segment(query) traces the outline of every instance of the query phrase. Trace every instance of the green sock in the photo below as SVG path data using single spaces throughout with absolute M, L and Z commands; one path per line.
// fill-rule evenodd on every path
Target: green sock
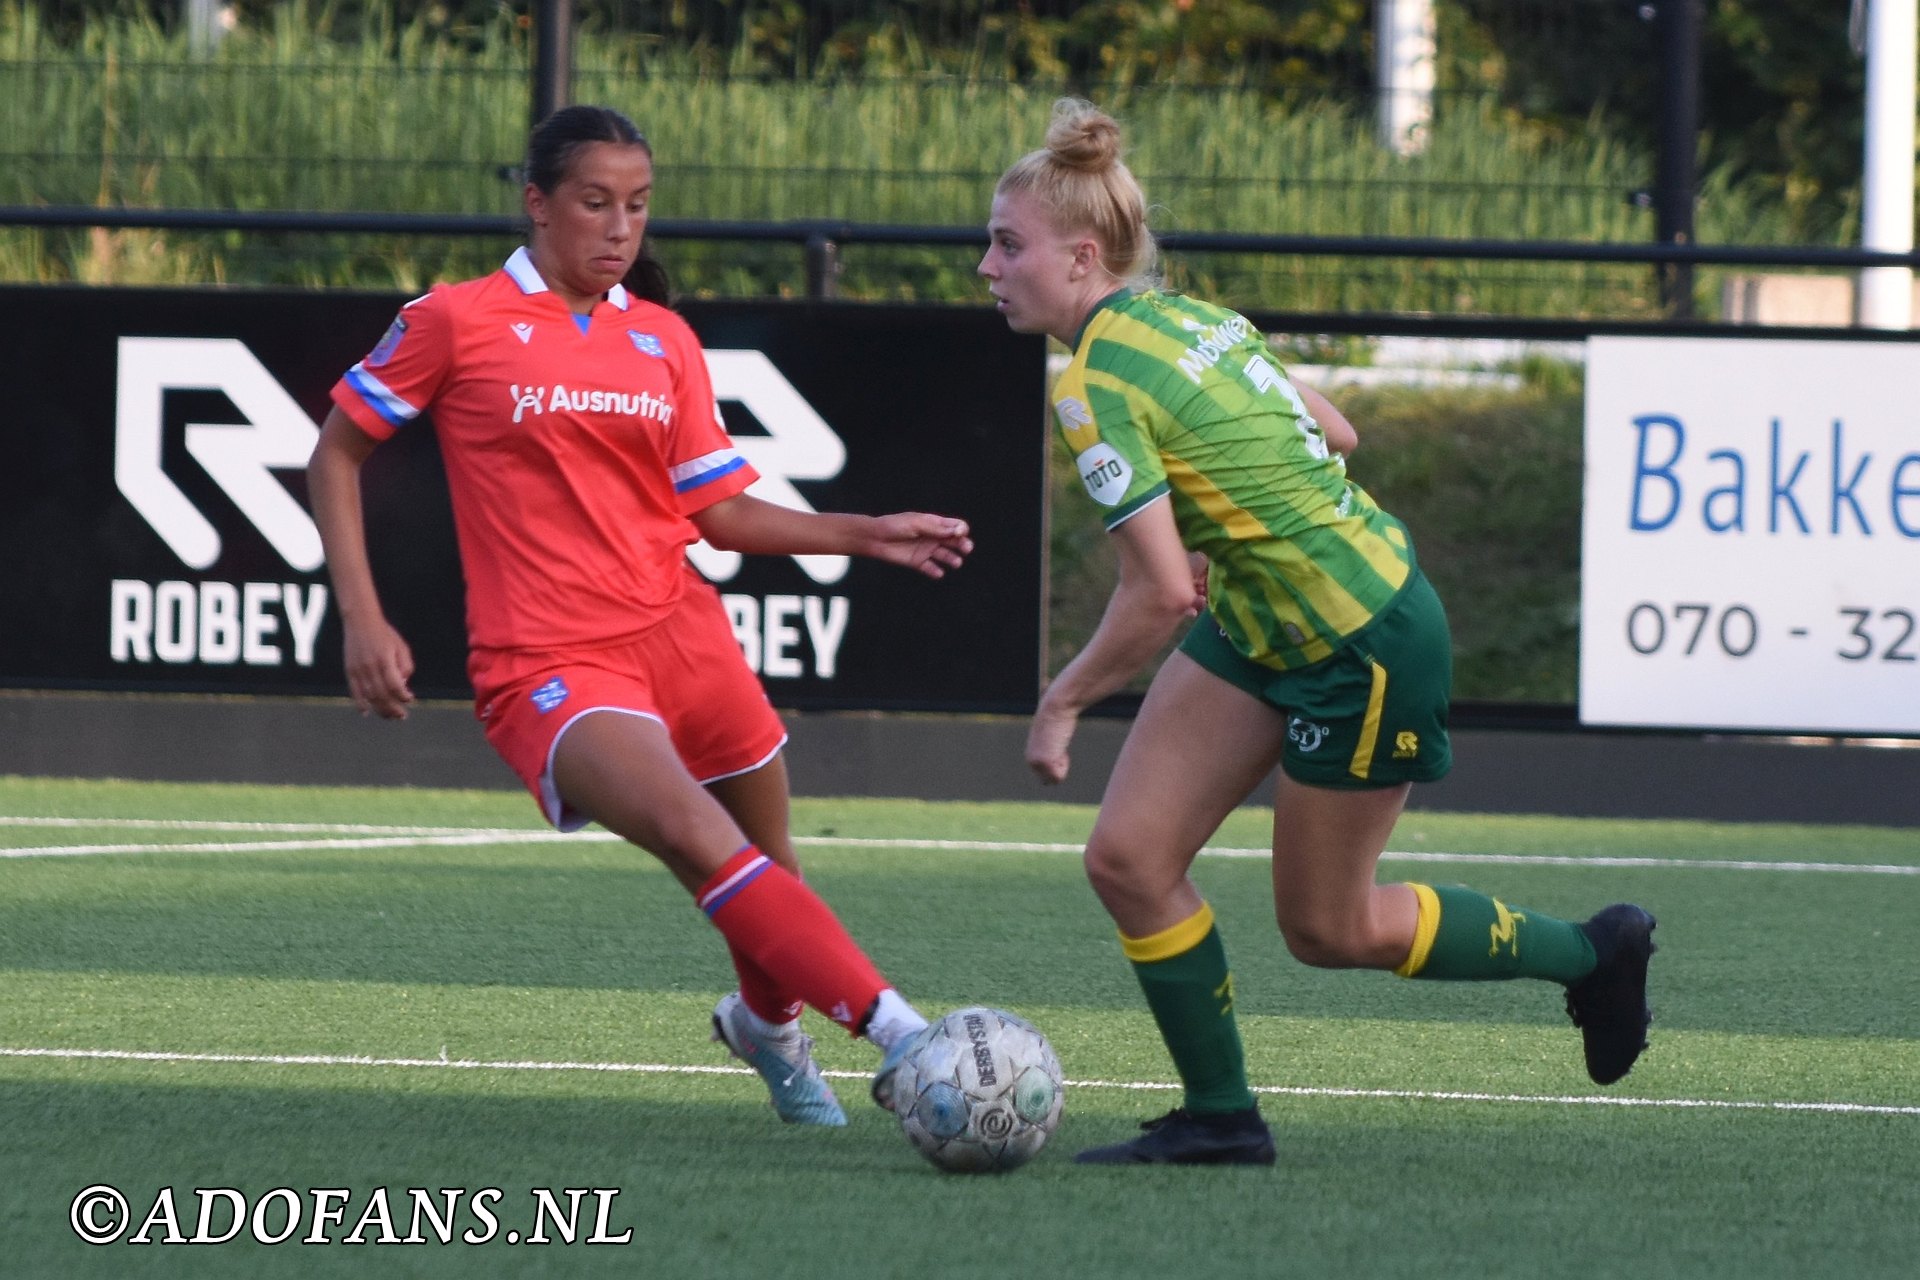
M 1185 1106 L 1190 1112 L 1215 1114 L 1246 1109 L 1256 1105 L 1246 1079 L 1243 1048 L 1233 1011 L 1233 986 L 1225 952 L 1210 908 L 1204 904 L 1194 916 L 1162 932 L 1138 939 L 1121 934 L 1122 943 L 1185 1088 Z
M 1402 976 L 1442 980 L 1497 980 L 1524 977 L 1550 979 L 1565 984 L 1575 983 L 1593 970 L 1596 956 L 1586 934 L 1575 924 L 1529 909 L 1515 908 L 1480 893 L 1460 887 L 1433 887 L 1411 884 L 1421 904 L 1415 943 L 1406 962 L 1394 971 Z

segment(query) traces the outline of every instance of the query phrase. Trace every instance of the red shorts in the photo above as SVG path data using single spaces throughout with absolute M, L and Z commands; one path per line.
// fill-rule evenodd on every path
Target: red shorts
M 688 774 L 703 785 L 766 765 L 785 743 L 787 734 L 756 676 L 745 663 L 716 590 L 702 579 L 691 583 L 669 617 L 630 640 L 606 647 L 567 649 L 538 654 L 506 651 L 474 651 L 468 666 L 476 692 L 476 711 L 490 743 L 535 796 L 548 820 L 560 830 L 576 830 L 590 819 L 564 805 L 552 782 L 552 762 L 560 738 L 580 717 L 598 710 L 642 716 L 663 724 Z

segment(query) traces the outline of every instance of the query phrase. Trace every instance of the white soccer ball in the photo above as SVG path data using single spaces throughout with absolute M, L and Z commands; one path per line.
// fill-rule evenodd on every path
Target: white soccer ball
M 951 1012 L 920 1033 L 901 1062 L 892 1088 L 896 1115 L 910 1143 L 935 1166 L 950 1172 L 1000 1172 L 1019 1167 L 1039 1152 L 1058 1125 L 1064 1101 L 1064 1080 L 1058 1059 L 1044 1035 L 1029 1022 L 1004 1010 L 975 1006 Z

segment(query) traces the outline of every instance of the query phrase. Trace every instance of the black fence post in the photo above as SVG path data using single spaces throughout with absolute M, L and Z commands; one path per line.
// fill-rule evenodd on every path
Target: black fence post
M 548 115 L 571 102 L 572 58 L 573 0 L 534 0 L 534 31 L 532 95 L 532 122 L 536 125 Z
M 822 232 L 809 236 L 805 243 L 806 291 L 808 298 L 829 299 L 836 297 L 838 292 L 837 279 L 840 269 L 838 245 L 832 238 Z
M 1689 246 L 1695 242 L 1696 166 L 1699 131 L 1701 36 L 1702 24 L 1699 0 L 1661 0 L 1641 8 L 1642 16 L 1653 19 L 1660 72 L 1660 117 L 1654 202 L 1658 243 Z M 1668 263 L 1657 267 L 1661 306 L 1669 319 L 1684 320 L 1694 318 L 1693 269 L 1690 263 Z

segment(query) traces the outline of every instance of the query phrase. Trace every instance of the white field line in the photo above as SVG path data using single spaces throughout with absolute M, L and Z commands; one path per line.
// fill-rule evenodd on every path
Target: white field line
M 408 835 L 377 837 L 291 840 L 50 845 L 0 848 L 0 858 L 62 857 L 107 854 L 287 852 L 309 850 L 347 850 L 433 846 L 494 845 L 509 843 L 538 843 L 579 839 L 552 832 L 525 832 L 503 833 L 475 832 L 457 835 Z
M 412 1058 L 347 1055 L 284 1055 L 201 1053 L 101 1049 L 0 1047 L 0 1057 L 136 1062 L 540 1072 L 585 1072 L 662 1075 L 752 1075 L 749 1068 L 723 1065 L 555 1061 L 501 1061 L 446 1058 Z M 1253 1092 L 1264 1095 L 1347 1100 L 1395 1100 L 1562 1106 L 1600 1106 L 1665 1109 L 1800 1112 L 1920 1117 L 1920 1106 L 1827 1102 L 1666 1098 L 1589 1095 L 1547 1095 L 1298 1086 L 1254 1086 Z M 1070 1088 L 1168 1092 L 1181 1089 L 1178 1083 L 1092 1080 L 1067 1080 Z M 826 1071 L 821 1074 L 836 1079 L 866 1080 L 865 1072 Z
M 205 821 L 131 818 L 97 819 L 0 815 L 0 827 L 97 828 L 180 831 L 196 830 L 327 837 L 281 840 L 64 844 L 0 848 L 0 858 L 18 858 L 178 852 L 268 852 L 571 842 L 616 842 L 618 837 L 599 831 L 565 834 L 546 829 Z M 1382 861 L 1493 865 L 1720 870 L 1920 876 L 1920 864 L 1849 864 L 1824 862 L 1610 856 L 1514 855 L 1389 850 L 1382 854 Z M 795 836 L 794 843 L 799 846 L 910 849 L 931 851 L 1077 853 L 1084 847 L 1076 843 L 819 836 Z M 1206 847 L 1201 856 L 1227 858 L 1269 858 L 1272 851 L 1262 848 Z
M 477 831 L 482 829 L 419 825 L 381 825 L 345 823 L 291 822 L 13 815 L 0 815 L 0 826 L 60 828 L 100 828 L 117 829 L 352 834 L 442 834 Z M 517 828 L 511 830 L 525 832 L 529 829 Z

